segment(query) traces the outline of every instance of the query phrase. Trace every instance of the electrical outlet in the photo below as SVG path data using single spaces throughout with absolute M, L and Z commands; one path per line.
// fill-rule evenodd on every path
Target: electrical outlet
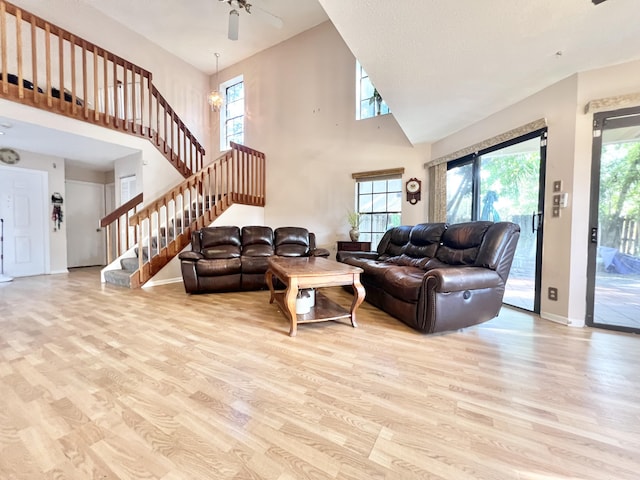
M 548 290 L 548 299 L 552 301 L 557 301 L 558 299 L 558 289 L 554 287 L 549 287 Z

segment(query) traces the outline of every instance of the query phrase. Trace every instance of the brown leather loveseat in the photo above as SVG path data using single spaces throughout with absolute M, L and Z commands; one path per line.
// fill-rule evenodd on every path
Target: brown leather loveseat
M 202 228 L 192 234 L 191 251 L 179 253 L 184 286 L 187 293 L 202 293 L 261 289 L 266 288 L 265 275 L 268 265 L 268 258 L 273 255 L 286 256 L 329 256 L 329 250 L 316 248 L 315 235 L 304 228 L 296 227 L 281 227 L 274 230 L 267 226 L 246 226 L 241 229 L 236 226 L 216 226 Z
M 431 333 L 458 329 L 487 321 L 497 316 L 501 307 L 507 279 L 511 266 L 520 232 L 519 226 L 513 223 L 480 221 L 456 224 L 435 223 L 396 227 L 387 231 L 381 240 L 376 252 L 338 252 L 337 260 L 362 268 L 361 281 L 366 291 L 366 300 L 419 331 Z

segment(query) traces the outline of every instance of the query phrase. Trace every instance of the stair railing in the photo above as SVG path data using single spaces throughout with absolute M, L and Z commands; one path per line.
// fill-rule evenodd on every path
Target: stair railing
M 115 259 L 134 246 L 138 242 L 137 229 L 130 226 L 129 221 L 130 217 L 136 213 L 142 205 L 143 199 L 143 194 L 141 193 L 131 199 L 101 219 L 99 223 L 100 227 L 106 229 L 107 247 L 107 264 L 109 264 Z
M 148 138 L 173 166 L 186 178 L 203 166 L 204 149 L 153 84 L 150 72 L 112 53 L 4 0 L 0 0 L 0 97 L 13 101 L 140 137 Z
M 169 191 L 164 195 L 150 202 L 130 217 L 129 224 L 137 227 L 139 269 L 131 275 L 131 288 L 137 288 L 149 279 L 190 243 L 192 232 L 209 225 L 232 204 L 237 203 L 259 206 L 265 206 L 265 169 L 266 165 L 264 153 L 232 142 L 230 150 L 224 153 L 216 160 Z

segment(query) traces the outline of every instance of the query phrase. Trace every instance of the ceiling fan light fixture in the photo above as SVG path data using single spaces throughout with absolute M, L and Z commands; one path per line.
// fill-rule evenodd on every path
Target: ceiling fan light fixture
M 228 38 L 233 41 L 238 40 L 239 24 L 239 12 L 234 9 L 230 11 L 229 15 Z

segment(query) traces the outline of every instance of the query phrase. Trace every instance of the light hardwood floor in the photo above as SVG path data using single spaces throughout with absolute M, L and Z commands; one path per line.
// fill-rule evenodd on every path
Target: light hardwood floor
M 95 268 L 61 275 L 17 279 L 0 285 L 0 480 L 29 479 L 186 479 L 492 479 L 558 480 L 563 479 L 638 479 L 640 475 L 640 338 L 628 334 L 563 327 L 504 307 L 498 319 L 461 331 L 432 337 L 419 334 L 366 303 L 358 309 L 358 329 L 340 323 L 302 324 L 295 339 L 288 336 L 288 323 L 274 305 L 269 305 L 267 291 L 188 296 L 180 283 L 135 291 L 100 284 Z M 330 295 L 349 303 L 348 293 L 332 288 Z

